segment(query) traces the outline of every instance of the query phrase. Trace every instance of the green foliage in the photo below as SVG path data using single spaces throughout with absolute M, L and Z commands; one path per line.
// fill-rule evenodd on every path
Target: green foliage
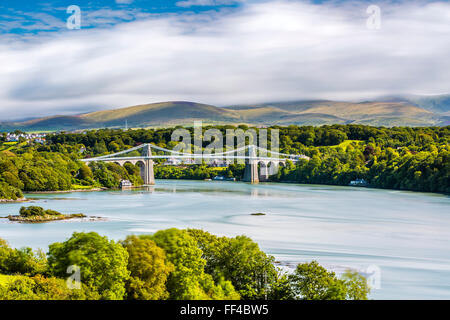
M 0 182 L 0 199 L 5 199 L 16 200 L 24 197 L 23 196 L 22 191 L 16 187 L 12 186 L 5 182 Z
M 74 232 L 71 238 L 62 243 L 54 243 L 49 246 L 48 260 L 49 270 L 52 275 L 59 277 L 67 277 L 67 268 L 72 265 L 77 265 L 80 269 L 82 282 L 88 289 L 98 293 L 102 299 L 108 299 L 112 300 L 123 299 L 125 292 L 125 284 L 129 276 L 129 271 L 127 270 L 128 258 L 127 250 L 117 243 L 113 241 L 101 236 L 94 232 L 86 233 L 80 233 Z
M 271 256 L 267 256 L 264 252 L 260 250 L 258 245 L 249 238 L 245 236 L 238 236 L 234 238 L 218 237 L 202 230 L 194 229 L 188 229 L 189 234 L 197 241 L 199 247 L 203 253 L 203 257 L 206 261 L 205 269 L 207 273 L 211 274 L 216 281 L 222 277 L 231 282 L 243 299 L 263 299 L 269 292 L 268 287 L 277 281 L 277 271 L 273 264 L 274 258 Z
M 46 278 L 40 275 L 32 277 L 23 276 L 17 277 L 12 281 L 3 286 L 0 284 L 0 300 L 62 300 L 83 299 L 86 297 L 81 290 L 70 290 L 63 279 L 51 278 Z
M 128 163 L 123 167 L 115 163 L 106 163 L 99 162 L 95 163 L 91 163 L 90 167 L 93 173 L 93 178 L 97 181 L 103 186 L 110 188 L 117 188 L 123 179 L 129 180 L 135 185 L 142 185 L 143 181 L 140 175 L 139 167 Z
M 299 264 L 294 273 L 289 277 L 292 285 L 292 289 L 297 298 L 305 300 L 335 300 L 358 299 L 367 299 L 367 294 L 370 293 L 364 278 L 358 274 L 349 272 L 344 275 L 344 279 L 338 279 L 334 272 L 330 272 L 316 262 L 318 261 L 313 261 L 308 263 Z
M 174 270 L 173 265 L 168 262 L 163 249 L 159 248 L 154 241 L 147 238 L 140 238 L 136 236 L 129 236 L 121 243 L 126 249 L 129 255 L 127 268 L 130 272 L 130 277 L 127 282 L 126 289 L 128 299 L 141 300 L 150 300 L 167 299 L 169 295 L 165 285 L 169 274 Z
M 83 164 L 80 166 L 79 173 L 79 179 L 83 180 L 92 181 L 93 177 L 93 175 L 92 171 L 88 165 Z
M 347 299 L 352 300 L 367 300 L 367 296 L 370 292 L 370 289 L 367 284 L 366 278 L 356 272 L 348 270 L 343 274 L 342 278 L 347 288 Z
M 19 211 L 20 215 L 20 216 L 25 217 L 46 216 L 44 215 L 61 215 L 61 213 L 57 211 L 50 209 L 45 210 L 41 207 L 37 206 L 32 206 L 26 207 L 22 206 Z
M 22 206 L 19 211 L 20 215 L 25 217 L 38 216 L 42 216 L 46 213 L 45 212 L 43 208 L 38 206 L 34 206 L 24 207 Z
M 38 148 L 27 145 L 14 151 L 18 154 L 10 152 L 0 152 L 0 199 L 6 199 L 15 200 L 23 197 L 22 191 L 47 191 L 70 190 L 74 185 L 89 186 L 93 186 L 118 187 L 120 180 L 127 179 L 131 181 L 136 185 L 140 185 L 143 183 L 138 166 L 130 164 L 126 164 L 126 169 L 114 163 L 102 164 L 94 164 L 89 167 L 78 160 L 80 154 L 75 151 L 81 147 L 79 145 L 73 146 L 57 144 L 52 146 L 46 145 L 36 147 Z
M 204 269 L 206 262 L 202 257 L 202 252 L 197 246 L 196 240 L 186 231 L 173 228 L 165 230 L 159 231 L 150 237 L 159 247 L 163 248 L 166 253 L 168 259 L 174 266 L 174 270 L 169 276 L 167 283 L 167 288 L 170 294 L 169 299 L 191 299 L 195 300 L 212 299 L 236 299 L 240 296 L 234 290 L 232 284 L 225 280 L 219 281 L 215 284 L 211 275 L 205 273 Z M 146 238 L 149 236 L 140 236 Z
M 228 176 L 228 168 L 222 168 L 210 167 L 206 165 L 190 165 L 186 167 L 173 166 L 167 165 L 158 165 L 154 167 L 155 178 L 160 179 L 175 179 L 198 180 L 209 179 L 214 177 L 218 175 L 224 175 Z
M 5 240 L 0 238 L 0 273 L 5 274 L 17 274 L 28 275 L 33 276 L 39 274 L 44 274 L 46 271 L 46 266 L 47 262 L 45 254 L 41 251 L 34 252 L 31 248 L 27 247 L 22 248 L 18 249 L 10 248 Z
M 119 244 L 95 233 L 74 233 L 71 238 L 62 243 L 54 243 L 49 246 L 48 261 L 41 251 L 34 253 L 30 248 L 12 249 L 4 240 L 0 239 L 0 299 L 25 299 L 29 300 L 52 299 L 134 299 L 144 300 L 155 299 L 210 299 L 225 300 L 245 298 L 250 299 L 290 300 L 295 299 L 322 300 L 366 300 L 369 290 L 364 277 L 355 272 L 347 271 L 339 280 L 333 272 L 328 271 L 316 262 L 299 264 L 293 274 L 288 274 L 276 269 L 272 257 L 266 256 L 250 238 L 239 236 L 234 238 L 218 237 L 202 230 L 192 229 L 186 230 L 168 229 L 159 231 L 153 235 L 129 236 Z M 68 289 L 66 283 L 67 267 L 77 265 L 81 272 L 81 289 Z
M 46 211 L 45 209 L 45 215 L 52 215 L 54 216 L 61 215 L 61 213 L 57 211 L 51 209 L 47 209 Z

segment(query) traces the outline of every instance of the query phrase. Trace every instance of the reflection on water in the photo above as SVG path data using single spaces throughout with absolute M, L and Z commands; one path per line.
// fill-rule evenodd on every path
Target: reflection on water
M 33 204 L 67 213 L 84 213 L 90 216 L 102 216 L 109 220 L 88 222 L 73 221 L 65 223 L 25 224 L 10 223 L 0 218 L 0 237 L 7 239 L 13 247 L 28 246 L 46 248 L 49 243 L 65 240 L 74 231 L 95 231 L 114 239 L 122 239 L 128 234 L 152 233 L 158 230 L 172 227 L 185 228 L 201 228 L 216 234 L 231 236 L 245 234 L 257 241 L 263 250 L 275 256 L 282 266 L 294 267 L 297 263 L 314 259 L 339 273 L 349 268 L 369 273 L 379 267 L 381 288 L 373 291 L 371 298 L 450 298 L 450 221 L 449 210 L 450 198 L 443 195 L 359 188 L 307 185 L 261 183 L 257 185 L 234 182 L 161 180 L 154 186 L 130 190 L 117 190 L 60 194 L 35 194 L 27 196 L 34 199 Z M 22 203 L 0 204 L 0 216 L 17 213 Z M 266 215 L 258 216 L 250 214 L 263 211 Z

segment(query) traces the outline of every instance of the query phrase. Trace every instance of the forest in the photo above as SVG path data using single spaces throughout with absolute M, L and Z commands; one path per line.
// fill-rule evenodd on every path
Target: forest
M 152 235 L 131 235 L 120 241 L 111 240 L 94 232 L 86 233 L 74 232 L 67 241 L 50 244 L 47 254 L 41 250 L 35 251 L 27 247 L 16 249 L 10 247 L 5 240 L 0 239 L 0 300 L 184 300 L 260 300 L 264 299 L 279 300 L 366 300 L 370 291 L 366 279 L 355 271 L 348 270 L 339 276 L 319 265 L 316 261 L 298 264 L 293 273 L 287 273 L 275 265 L 274 258 L 261 251 L 258 245 L 246 236 L 226 237 L 219 237 L 202 230 L 193 229 L 182 230 L 173 228 L 159 231 Z
M 348 124 L 350 125 L 308 126 L 274 126 L 267 128 L 268 132 L 275 129 L 279 131 L 280 152 L 292 154 L 304 154 L 310 157 L 309 161 L 303 160 L 296 163 L 289 163 L 270 178 L 272 181 L 337 185 L 348 185 L 350 181 L 357 179 L 365 179 L 371 187 L 430 192 L 450 193 L 449 127 L 396 127 L 390 128 Z M 103 129 L 74 133 L 59 132 L 47 135 L 45 144 L 23 142 L 14 144 L 5 141 L 5 135 L 0 135 L 0 199 L 19 199 L 23 197 L 23 192 L 38 191 L 52 191 L 102 187 L 111 188 L 118 187 L 120 179 L 127 179 L 138 185 L 142 183 L 139 168 L 129 163 L 122 167 L 113 163 L 95 163 L 87 166 L 78 160 L 125 150 L 143 143 L 151 143 L 164 148 L 172 149 L 179 143 L 171 140 L 172 131 L 176 128 L 122 130 L 118 129 Z M 155 168 L 155 178 L 176 179 L 205 179 L 220 175 L 242 179 L 244 166 L 239 164 L 232 165 L 227 168 L 214 168 L 203 164 L 184 166 L 162 166 L 157 162 Z M 227 129 L 237 129 L 248 130 L 249 126 L 241 125 L 237 126 L 213 126 L 222 132 L 224 137 Z M 208 145 L 209 141 L 203 141 L 203 149 Z M 213 127 L 203 126 L 203 132 Z M 185 128 L 194 135 L 193 128 Z M 258 132 L 260 128 L 251 128 Z

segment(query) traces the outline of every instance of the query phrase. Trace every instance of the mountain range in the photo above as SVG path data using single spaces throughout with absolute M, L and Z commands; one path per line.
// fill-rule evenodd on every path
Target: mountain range
M 58 115 L 21 121 L 0 122 L 0 131 L 12 131 L 16 129 L 24 131 L 53 131 L 64 130 L 68 131 L 86 129 L 104 128 L 145 127 L 156 127 L 180 125 L 192 125 L 194 120 L 201 120 L 206 124 L 238 124 L 261 125 L 290 125 L 356 124 L 362 124 L 378 126 L 444 126 L 450 124 L 450 95 L 430 96 L 416 96 L 385 97 L 370 101 L 354 102 L 319 100 L 280 102 L 238 105 L 223 107 L 184 101 L 175 101 L 154 103 L 109 110 L 98 111 L 76 115 Z

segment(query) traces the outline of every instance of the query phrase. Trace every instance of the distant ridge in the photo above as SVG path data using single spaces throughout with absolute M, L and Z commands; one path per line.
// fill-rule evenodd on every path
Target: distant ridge
M 441 126 L 450 124 L 450 116 L 449 112 L 450 96 L 428 97 L 416 97 L 411 98 L 401 97 L 381 98 L 375 101 L 353 102 L 318 100 L 263 103 L 259 104 L 236 105 L 227 107 L 222 107 L 186 101 L 173 101 L 154 103 L 109 110 L 98 111 L 71 116 L 59 115 L 22 121 L 0 123 L 0 131 L 12 131 L 16 129 L 27 131 L 55 131 L 64 130 L 69 131 L 76 130 L 102 128 L 125 128 L 125 120 L 129 128 L 184 125 L 192 125 L 194 120 L 200 120 L 208 124 L 235 124 L 264 125 L 288 125 L 292 124 L 301 125 L 345 124 L 349 123 L 382 126 Z

